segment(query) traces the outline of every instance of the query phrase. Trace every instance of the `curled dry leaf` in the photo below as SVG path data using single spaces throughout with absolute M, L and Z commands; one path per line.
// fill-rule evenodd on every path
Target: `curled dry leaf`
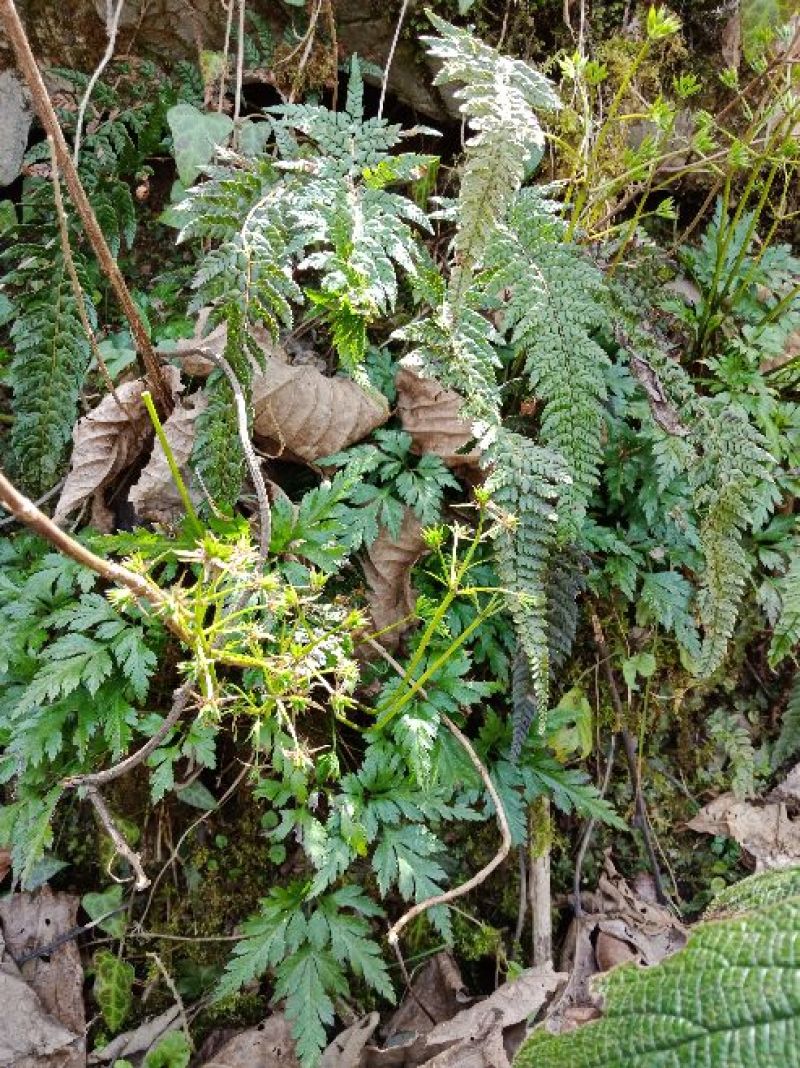
M 545 1028 L 553 1034 L 571 1030 L 599 1014 L 599 1000 L 593 991 L 591 981 L 595 975 L 624 963 L 634 963 L 644 967 L 653 966 L 682 948 L 686 944 L 687 932 L 671 911 L 654 900 L 653 889 L 646 880 L 635 889 L 620 877 L 607 853 L 596 891 L 582 894 L 582 902 L 586 912 L 573 920 L 568 931 L 561 963 L 562 971 L 569 973 L 569 981 L 546 1017 Z
M 60 1025 L 71 1037 L 56 1059 L 46 1062 L 56 1068 L 81 1068 L 86 1062 L 84 1035 L 85 1019 L 83 996 L 83 972 L 79 950 L 72 940 L 63 943 L 44 956 L 33 959 L 22 965 L 21 976 L 29 985 L 44 1012 Z M 79 898 L 68 894 L 53 892 L 47 885 L 32 893 L 17 893 L 0 900 L 0 918 L 7 951 L 16 959 L 33 950 L 47 947 L 76 926 Z M 17 1041 L 9 1035 L 8 1041 Z
M 274 358 L 268 358 L 265 373 L 254 376 L 252 387 L 254 416 L 253 433 L 257 442 L 279 456 L 289 454 L 308 462 L 337 452 L 362 439 L 387 421 L 390 414 L 385 400 L 376 394 L 369 394 L 353 381 L 342 377 L 327 377 L 313 367 L 287 365 Z
M 74 445 L 71 468 L 64 485 L 54 515 L 55 522 L 62 522 L 97 490 L 102 488 L 136 459 L 150 435 L 151 424 L 140 395 L 148 386 L 144 379 L 137 379 L 118 386 L 116 392 L 122 407 L 112 395 L 105 396 L 96 408 L 77 423 L 73 436 Z M 180 374 L 177 368 L 167 365 L 163 370 L 165 378 L 173 394 L 177 393 L 180 385 Z
M 221 323 L 209 333 L 204 335 L 210 309 L 204 308 L 198 316 L 194 337 L 179 340 L 173 345 L 157 349 L 160 356 L 167 358 L 179 356 L 184 373 L 196 377 L 207 377 L 214 368 L 214 364 L 204 353 L 210 352 L 216 355 L 224 355 L 227 339 L 227 323 Z M 285 361 L 287 356 L 282 348 L 274 343 L 268 332 L 264 328 L 256 327 L 252 329 L 253 335 L 266 356 Z
M 175 521 L 183 514 L 183 504 L 172 476 L 166 455 L 159 441 L 155 438 L 151 455 L 137 482 L 130 490 L 129 499 L 139 519 L 167 523 Z M 163 425 L 164 432 L 178 467 L 188 484 L 187 467 L 194 441 L 196 420 L 208 403 L 206 395 L 200 392 L 193 394 L 184 405 L 177 405 Z
M 760 804 L 738 801 L 733 794 L 729 793 L 716 798 L 702 809 L 688 824 L 688 828 L 698 833 L 731 837 L 748 853 L 755 859 L 756 871 L 772 868 L 786 867 L 800 863 L 800 820 L 793 820 L 789 817 L 786 804 L 782 801 Z
M 380 1018 L 376 1011 L 361 1018 L 336 1037 L 323 1052 L 319 1068 L 362 1068 L 365 1048 L 379 1024 Z
M 447 465 L 456 470 L 478 470 L 480 466 L 480 452 L 463 452 L 474 438 L 470 423 L 460 416 L 463 398 L 434 380 L 421 377 L 409 369 L 401 367 L 396 377 L 397 395 L 397 411 L 404 430 L 411 435 L 415 452 L 437 454 Z
M 301 1068 L 295 1054 L 295 1046 L 291 1031 L 291 1026 L 282 1013 L 275 1013 L 262 1023 L 233 1037 L 208 1060 L 203 1062 L 202 1068 Z
M 375 631 L 386 631 L 380 635 L 380 641 L 387 648 L 396 648 L 410 623 L 403 623 L 413 612 L 417 596 L 411 585 L 411 568 L 427 548 L 422 535 L 422 527 L 414 512 L 406 508 L 399 536 L 395 541 L 384 527 L 361 560 L 367 584 L 367 599 Z
M 448 1021 L 439 1024 L 428 1033 L 425 1040 L 427 1048 L 434 1053 L 433 1059 L 425 1063 L 434 1068 L 462 1068 L 495 1068 L 511 1068 L 505 1050 L 504 1033 L 538 1014 L 568 981 L 568 974 L 555 972 L 549 967 L 528 969 L 517 978 L 504 984 L 488 997 L 473 1004 Z

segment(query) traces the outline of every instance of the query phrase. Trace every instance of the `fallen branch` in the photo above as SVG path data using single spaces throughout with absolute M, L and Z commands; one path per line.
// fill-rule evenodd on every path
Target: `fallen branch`
M 171 710 L 158 729 L 137 751 L 111 767 L 98 772 L 69 777 L 61 782 L 65 788 L 76 788 L 102 785 L 115 780 L 126 774 L 142 763 L 161 743 L 177 723 L 186 707 L 191 691 L 191 682 L 187 681 L 175 690 Z
M 52 139 L 56 159 L 89 241 L 129 323 L 136 347 L 160 408 L 166 413 L 172 409 L 172 397 L 145 325 L 132 297 L 118 265 L 111 252 L 80 179 L 34 56 L 25 30 L 13 0 L 0 0 L 0 21 L 14 50 L 20 70 L 31 92 L 35 109 L 48 137 Z
M 150 881 L 144 871 L 139 854 L 134 852 L 116 826 L 103 797 L 96 786 L 87 786 L 86 791 L 86 796 L 93 806 L 104 828 L 113 842 L 116 852 L 128 862 L 134 872 L 135 880 L 134 886 L 137 891 L 144 890 L 150 885 Z M 109 874 L 118 882 L 124 881 L 113 876 L 109 868 Z

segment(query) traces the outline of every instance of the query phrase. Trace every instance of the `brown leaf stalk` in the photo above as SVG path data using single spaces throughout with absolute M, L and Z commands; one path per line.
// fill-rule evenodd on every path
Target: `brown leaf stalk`
M 24 27 L 13 0 L 0 0 L 0 21 L 14 50 L 19 68 L 31 92 L 35 109 L 48 137 L 52 139 L 56 159 L 89 241 L 129 323 L 136 347 L 160 409 L 168 413 L 172 407 L 172 397 L 145 325 L 134 302 L 120 269 L 110 250 L 80 179 L 34 56 Z

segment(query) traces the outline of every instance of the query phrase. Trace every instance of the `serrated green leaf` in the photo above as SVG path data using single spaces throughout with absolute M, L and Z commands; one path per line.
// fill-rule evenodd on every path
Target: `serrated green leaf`
M 643 969 L 628 965 L 612 970 L 601 982 L 606 1011 L 602 1019 L 560 1037 L 537 1031 L 521 1049 L 514 1062 L 515 1068 L 664 1068 L 779 1068 L 797 1063 L 796 1033 L 800 1024 L 800 898 L 794 897 L 734 919 L 702 924 L 691 934 L 686 948 L 657 966 Z

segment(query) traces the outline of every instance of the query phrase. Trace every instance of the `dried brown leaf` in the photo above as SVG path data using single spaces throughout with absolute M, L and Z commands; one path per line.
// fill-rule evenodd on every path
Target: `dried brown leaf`
M 139 519 L 165 523 L 175 522 L 183 515 L 184 507 L 172 476 L 166 455 L 159 441 L 155 438 L 151 455 L 138 480 L 129 493 L 129 499 Z M 186 482 L 190 483 L 187 466 L 190 458 L 195 436 L 195 424 L 198 417 L 207 407 L 208 399 L 204 393 L 196 392 L 183 404 L 178 404 L 163 425 L 164 432 L 179 469 Z
M 561 970 L 569 974 L 569 981 L 547 1016 L 545 1026 L 552 1034 L 575 1029 L 580 1020 L 596 1018 L 600 1002 L 591 986 L 595 975 L 621 963 L 634 962 L 642 966 L 652 966 L 681 949 L 686 943 L 687 931 L 670 910 L 653 900 L 652 887 L 645 882 L 642 895 L 620 877 L 607 853 L 596 891 L 582 894 L 583 908 L 592 909 L 573 920 L 568 931 L 561 960 Z
M 755 859 L 756 870 L 785 867 L 800 863 L 800 820 L 793 820 L 788 816 L 786 804 L 781 801 L 772 803 L 756 804 L 737 800 L 733 794 L 728 793 L 717 798 L 704 807 L 687 826 L 698 833 L 731 837 L 740 844 L 743 849 Z
M 0 882 L 1 884 L 12 867 L 11 854 L 9 850 L 4 848 L 0 848 Z
M 0 1068 L 64 1068 L 68 1065 L 78 1066 L 86 1060 L 70 1060 L 77 1043 L 83 1046 L 83 1035 L 77 1036 L 46 1011 L 33 989 L 23 980 L 13 964 L 4 962 L 0 966 L 0 1003 L 3 1007 L 0 1023 Z
M 201 1068 L 301 1068 L 295 1054 L 295 1045 L 292 1037 L 290 1024 L 282 1013 L 275 1013 L 258 1026 L 238 1034 L 229 1041 L 208 1060 L 203 1062 Z
M 373 1012 L 358 1020 L 335 1038 L 323 1053 L 320 1064 L 320 1068 L 361 1068 L 364 1060 L 366 1046 L 377 1028 L 380 1021 L 379 1013 Z
M 55 522 L 62 522 L 97 490 L 103 488 L 117 475 L 128 467 L 139 454 L 150 436 L 151 424 L 140 395 L 148 387 L 144 379 L 137 379 L 118 386 L 116 392 L 123 408 L 111 394 L 105 396 L 95 409 L 79 421 L 73 433 L 74 444 L 71 468 L 64 485 L 54 515 Z M 162 371 L 174 395 L 179 390 L 180 374 L 176 367 L 165 366 Z
M 362 558 L 362 563 L 367 585 L 367 599 L 375 631 L 387 631 L 380 635 L 380 641 L 387 648 L 396 648 L 410 623 L 407 619 L 414 611 L 416 595 L 411 585 L 411 570 L 414 564 L 427 549 L 421 533 L 422 527 L 414 512 L 406 508 L 399 538 L 395 541 L 384 527 Z
M 174 1005 L 158 1016 L 146 1019 L 138 1027 L 117 1036 L 105 1046 L 94 1050 L 89 1054 L 88 1064 L 113 1063 L 116 1059 L 126 1059 L 149 1050 L 169 1031 L 178 1029 L 180 1025 L 180 1008 Z
M 203 353 L 210 352 L 216 355 L 224 355 L 227 341 L 227 323 L 221 323 L 209 333 L 205 334 L 210 309 L 204 307 L 198 316 L 193 337 L 179 340 L 173 346 L 159 348 L 158 353 L 166 358 L 177 356 L 181 358 L 181 366 L 185 374 L 197 377 L 207 377 L 215 367 L 214 363 Z M 285 351 L 273 342 L 271 337 L 265 329 L 257 327 L 253 329 L 253 335 L 266 356 L 286 360 Z
M 73 1036 L 70 1047 L 59 1052 L 58 1061 L 48 1062 L 61 1068 L 80 1068 L 86 1061 L 84 1036 L 85 1018 L 83 998 L 83 971 L 79 952 L 74 941 L 66 941 L 45 956 L 30 960 L 22 966 L 21 975 L 38 998 L 43 1010 Z M 56 893 L 45 886 L 33 893 L 17 893 L 0 900 L 0 920 L 7 949 L 15 959 L 32 950 L 46 947 L 76 926 L 79 898 L 68 894 Z
M 522 1022 L 539 1011 L 567 982 L 569 975 L 546 968 L 528 969 L 517 978 L 500 986 L 493 994 L 462 1011 L 450 1020 L 436 1026 L 426 1035 L 426 1045 L 431 1050 L 458 1042 L 468 1041 L 483 1030 L 487 1021 L 491 1023 L 491 1030 L 500 1032 Z
M 287 453 L 310 463 L 338 451 L 362 439 L 387 421 L 389 414 L 388 406 L 383 398 L 368 393 L 353 381 L 342 377 L 327 377 L 314 367 L 286 365 L 273 357 L 266 361 L 266 371 L 254 377 L 252 390 L 254 411 L 253 432 L 256 442 L 279 455 Z
M 445 388 L 435 380 L 422 378 L 409 369 L 401 367 L 396 377 L 397 395 L 397 411 L 404 430 L 411 435 L 415 453 L 432 453 L 439 456 L 450 467 L 457 470 L 478 470 L 480 466 L 480 452 L 472 451 L 467 453 L 463 451 L 474 438 L 470 423 L 460 415 L 463 399 L 456 393 Z

